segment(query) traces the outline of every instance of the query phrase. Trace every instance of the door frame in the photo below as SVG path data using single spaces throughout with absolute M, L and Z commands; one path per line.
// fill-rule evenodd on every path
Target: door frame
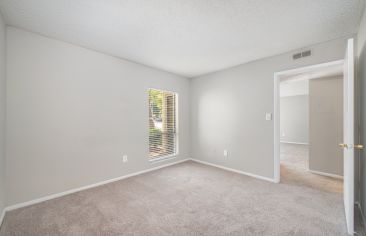
M 275 183 L 280 183 L 280 80 L 282 76 L 310 72 L 324 68 L 332 66 L 337 66 L 344 65 L 344 60 L 337 60 L 334 61 L 306 66 L 293 69 L 276 72 L 274 74 L 274 116 L 273 114 L 274 122 L 274 176 L 273 178 Z

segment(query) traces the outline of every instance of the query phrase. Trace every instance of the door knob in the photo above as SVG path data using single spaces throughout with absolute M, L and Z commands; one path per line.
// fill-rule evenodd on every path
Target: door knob
M 356 144 L 358 145 L 354 145 L 354 148 L 359 150 L 363 150 L 364 148 L 365 147 L 361 144 Z
M 342 148 L 348 148 L 348 145 L 343 143 L 341 143 L 338 145 Z

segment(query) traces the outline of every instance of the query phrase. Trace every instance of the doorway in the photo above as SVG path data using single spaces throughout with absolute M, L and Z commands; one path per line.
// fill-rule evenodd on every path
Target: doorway
M 274 178 L 275 182 L 279 183 L 281 179 L 281 140 L 286 156 L 286 151 L 295 152 L 299 153 L 297 160 L 289 160 L 285 156 L 283 159 L 285 163 L 287 159 L 289 165 L 297 163 L 297 167 L 307 170 L 309 169 L 309 149 L 308 147 L 311 134 L 309 125 L 310 121 L 309 112 L 309 105 L 311 101 L 309 97 L 309 89 L 311 84 L 318 79 L 330 77 L 343 76 L 344 60 L 337 61 L 309 66 L 275 73 L 274 77 L 275 81 L 274 101 L 274 120 L 275 124 L 274 131 L 274 149 L 275 153 L 274 158 Z M 287 111 L 282 109 L 282 112 L 293 113 L 288 115 L 288 122 L 294 122 L 281 130 L 281 95 L 284 103 L 287 107 Z M 291 97 L 291 95 L 300 95 L 296 99 L 286 99 L 286 97 Z M 294 126 L 298 128 L 301 126 L 302 130 L 293 130 Z M 299 146 L 285 145 L 285 144 L 302 145 L 304 146 Z M 305 94 L 304 98 L 300 96 Z M 304 107 L 299 107 L 300 105 Z
M 305 67 L 286 71 L 278 72 L 274 73 L 274 182 L 279 183 L 281 178 L 280 157 L 280 91 L 280 82 L 282 78 L 290 76 L 294 77 L 306 73 L 321 73 L 336 66 L 343 68 L 343 136 L 342 143 L 339 144 L 343 151 L 343 200 L 348 234 L 354 234 L 354 176 L 355 150 L 359 150 L 363 148 L 363 145 L 359 144 L 355 144 L 354 139 L 355 135 L 355 118 L 355 106 L 354 102 L 355 90 L 354 86 L 355 80 L 354 68 L 355 66 L 354 41 L 352 38 L 347 40 L 344 60 L 342 60 Z
M 343 190 L 343 150 L 338 147 L 338 144 L 342 142 L 343 138 L 343 68 L 340 64 L 323 69 L 292 75 L 282 75 L 280 79 L 280 173 L 281 182 L 292 185 L 308 187 L 328 192 L 332 192 L 341 194 Z

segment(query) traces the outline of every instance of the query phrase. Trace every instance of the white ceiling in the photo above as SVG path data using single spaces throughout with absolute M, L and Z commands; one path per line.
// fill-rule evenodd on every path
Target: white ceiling
M 201 0 L 42 0 L 0 0 L 0 8 L 7 24 L 25 29 L 102 52 L 188 77 L 193 77 L 250 61 L 351 34 L 357 31 L 364 0 Z

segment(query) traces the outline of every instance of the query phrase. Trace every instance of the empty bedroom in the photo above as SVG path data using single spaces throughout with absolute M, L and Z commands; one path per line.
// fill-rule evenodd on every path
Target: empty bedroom
M 366 235 L 366 155 L 364 149 L 366 134 L 366 0 L 300 0 L 296 1 L 206 0 L 137 1 L 121 0 L 0 0 L 0 236 L 107 235 L 208 235 L 260 235 L 269 236 L 298 235 Z

